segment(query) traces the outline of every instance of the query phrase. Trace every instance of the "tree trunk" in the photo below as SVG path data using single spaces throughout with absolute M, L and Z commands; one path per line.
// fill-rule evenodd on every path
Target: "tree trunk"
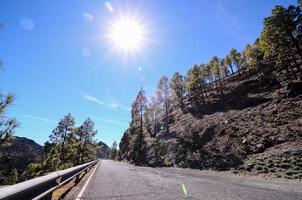
M 231 70 L 231 73 L 234 74 L 233 67 L 231 63 L 229 66 Z
M 205 103 L 205 99 L 203 89 L 202 83 L 201 85 L 200 83 L 201 93 L 203 104 L 204 106 Z
M 169 122 L 169 115 L 168 111 L 169 113 L 168 108 L 168 102 L 165 102 L 166 116 L 166 133 L 169 133 L 169 124 L 168 126 Z
M 140 127 L 139 142 L 139 149 L 138 160 L 140 164 L 142 161 L 142 143 L 143 135 L 142 137 L 143 133 L 143 109 L 141 105 L 140 114 Z
M 219 77 L 218 82 L 219 86 L 222 99 L 223 98 L 224 98 L 223 88 L 221 82 L 220 78 Z
M 67 135 L 66 132 L 68 131 L 64 131 L 62 144 L 61 145 L 61 151 L 60 158 L 61 160 L 65 160 L 64 152 L 65 150 L 64 151 L 65 147 L 66 135 Z
M 153 137 L 155 137 L 157 132 L 157 122 L 156 109 L 153 115 L 154 123 L 154 133 Z
M 215 84 L 216 90 L 218 94 L 220 93 L 220 89 L 218 85 L 219 85 L 219 79 L 217 80 L 215 80 Z
M 85 138 L 82 150 L 81 161 L 82 163 L 83 161 L 83 160 L 85 153 L 87 142 L 87 141 Z
M 241 74 L 241 67 L 238 61 L 236 61 L 237 71 L 239 74 L 240 76 Z
M 143 110 L 141 106 L 140 113 L 140 134 L 142 134 L 143 128 L 143 111 L 141 110 Z
M 82 152 L 81 153 L 82 149 L 81 145 L 79 146 L 78 155 L 78 164 L 82 163 L 81 162 L 81 158 L 82 154 L 81 156 Z M 80 143 L 82 140 L 82 136 L 80 136 L 79 141 Z

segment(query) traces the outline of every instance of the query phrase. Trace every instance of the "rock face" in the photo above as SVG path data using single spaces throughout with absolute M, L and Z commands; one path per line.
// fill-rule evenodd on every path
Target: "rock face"
M 241 172 L 272 174 L 289 178 L 302 178 L 302 96 L 300 92 L 301 88 L 297 86 L 302 82 L 289 84 L 289 79 L 283 77 L 279 79 L 263 80 L 259 74 L 246 75 L 230 77 L 224 81 L 224 98 L 217 100 L 217 94 L 209 94 L 204 105 L 193 106 L 190 97 L 186 97 L 184 108 L 174 107 L 170 113 L 169 134 L 161 130 L 154 138 L 145 130 L 144 135 L 144 141 L 143 145 L 144 161 L 140 163 L 130 159 L 133 152 L 133 139 L 136 135 L 127 129 L 120 143 L 120 158 L 140 165 L 159 166 L 171 166 L 188 167 L 202 169 L 208 169 L 225 170 L 234 169 L 236 173 Z
M 97 154 L 97 158 L 100 158 L 105 159 L 109 158 L 110 150 L 110 149 L 107 144 L 103 143 L 105 142 L 100 141 L 99 143 L 98 141 L 98 145 L 101 149 Z
M 290 97 L 294 97 L 299 95 L 302 94 L 302 82 L 292 82 L 288 84 L 287 89 L 287 96 Z
M 2 182 L 4 177 L 12 168 L 16 168 L 18 172 L 22 172 L 30 163 L 39 161 L 42 159 L 43 155 L 43 147 L 32 140 L 29 139 L 24 137 L 19 137 L 15 136 L 13 142 L 12 140 L 11 145 L 0 149 L 2 156 L 0 159 L 0 183 Z

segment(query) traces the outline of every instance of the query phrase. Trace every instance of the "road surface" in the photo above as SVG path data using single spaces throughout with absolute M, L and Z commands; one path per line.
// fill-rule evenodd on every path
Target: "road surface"
M 84 188 L 81 199 L 98 200 L 104 199 L 129 200 L 165 200 L 188 199 L 213 200 L 302 200 L 302 182 L 297 181 L 277 180 L 265 180 L 261 178 L 251 178 L 212 172 L 205 172 L 197 170 L 172 168 L 158 168 L 140 167 L 121 162 L 106 160 L 102 160 L 96 169 L 86 187 Z

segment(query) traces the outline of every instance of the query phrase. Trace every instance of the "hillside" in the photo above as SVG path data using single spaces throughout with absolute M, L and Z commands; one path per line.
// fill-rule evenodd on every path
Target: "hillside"
M 171 109 L 169 119 L 169 133 L 162 128 L 154 138 L 145 128 L 142 146 L 143 159 L 139 161 L 133 159 L 136 135 L 130 128 L 125 133 L 120 144 L 121 160 L 128 160 L 138 165 L 159 166 L 173 166 L 205 169 L 226 170 L 233 169 L 235 173 L 242 172 L 254 174 L 261 173 L 265 174 L 269 173 L 278 177 L 283 176 L 289 178 L 302 178 L 302 87 L 301 82 L 291 82 L 290 75 L 285 73 L 276 78 L 263 79 L 260 72 L 249 73 L 232 75 L 223 82 L 225 95 L 224 101 L 217 99 L 217 93 L 209 94 L 206 105 L 195 106 L 189 95 L 184 99 L 184 108 L 176 107 Z M 164 125 L 164 117 L 159 122 Z M 302 76 L 300 71 L 297 76 Z
M 27 166 L 31 163 L 40 161 L 42 159 L 43 155 L 43 147 L 38 144 L 32 140 L 24 137 L 19 137 L 15 136 L 14 139 L 9 146 L 5 147 L 1 149 L 0 150 L 3 155 L 0 159 L 0 170 L 4 175 L 8 173 L 12 168 L 16 168 L 19 172 L 23 172 Z M 4 180 L 1 174 L 0 179 L 0 183 Z

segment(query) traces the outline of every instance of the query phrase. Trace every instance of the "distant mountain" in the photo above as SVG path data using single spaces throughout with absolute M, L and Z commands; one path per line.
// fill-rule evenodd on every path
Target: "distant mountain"
M 101 149 L 99 153 L 97 155 L 98 158 L 102 158 L 105 159 L 109 157 L 110 149 L 107 144 L 101 141 L 99 142 L 98 143 L 98 144 Z
M 22 137 L 14 136 L 14 139 L 10 145 L 2 149 L 1 150 L 6 153 L 11 154 L 29 154 L 41 157 L 43 153 L 43 147 L 32 140 L 25 137 Z
M 24 137 L 19 137 L 15 136 L 14 139 L 9 146 L 0 149 L 2 156 L 0 159 L 0 184 L 3 180 L 3 175 L 2 177 L 1 173 L 4 175 L 8 172 L 13 168 L 16 168 L 19 173 L 23 171 L 30 163 L 39 161 L 42 159 L 43 155 L 43 147 L 32 140 Z

